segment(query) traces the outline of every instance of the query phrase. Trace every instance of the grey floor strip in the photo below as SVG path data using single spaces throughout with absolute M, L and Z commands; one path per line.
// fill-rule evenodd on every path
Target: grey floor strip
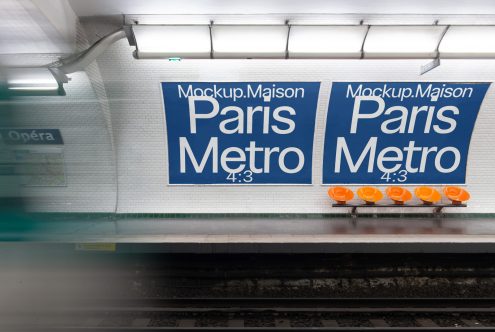
M 151 320 L 152 319 L 146 318 L 141 318 L 137 319 L 134 319 L 132 322 L 132 326 L 135 327 L 147 327 L 149 324 Z
M 415 320 L 419 323 L 420 326 L 425 327 L 438 327 L 438 326 L 433 320 L 426 318 L 419 318 Z
M 244 327 L 244 320 L 242 319 L 232 319 L 228 321 L 228 327 Z
M 324 328 L 325 327 L 339 327 L 339 325 L 337 321 L 335 320 L 329 320 L 323 319 L 325 320 L 321 320 L 321 322 Z
M 286 319 L 276 319 L 275 323 L 276 327 L 291 327 L 290 322 L 290 320 Z
M 482 327 L 483 325 L 479 322 L 476 320 L 465 319 L 461 319 L 462 322 L 470 327 Z
M 84 326 L 93 327 L 98 327 L 101 323 L 103 320 L 104 319 L 100 317 L 96 317 L 94 318 L 89 318 L 85 320 L 84 325 Z
M 195 322 L 197 322 L 193 319 L 180 319 L 178 322 L 178 327 L 195 327 Z
M 385 320 L 381 319 L 370 319 L 370 321 L 374 327 L 389 327 L 389 325 Z

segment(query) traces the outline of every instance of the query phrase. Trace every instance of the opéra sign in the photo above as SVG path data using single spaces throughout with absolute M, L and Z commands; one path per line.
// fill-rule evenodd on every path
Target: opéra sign
M 197 82 L 173 83 L 164 82 L 162 85 L 167 127 L 169 176 L 169 184 L 311 184 L 313 139 L 318 96 L 320 83 L 312 82 Z
M 465 184 L 466 165 L 471 135 L 479 109 L 490 83 L 461 83 L 361 82 L 339 82 L 332 84 L 330 100 L 327 117 L 324 153 L 323 184 L 391 184 L 395 183 L 422 184 Z
M 6 144 L 15 145 L 59 145 L 64 144 L 61 134 L 59 129 L 32 129 L 0 128 L 0 140 Z

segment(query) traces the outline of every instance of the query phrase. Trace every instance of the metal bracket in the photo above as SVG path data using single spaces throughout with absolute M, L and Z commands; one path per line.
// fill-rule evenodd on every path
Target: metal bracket
M 367 29 L 364 37 L 362 42 L 361 49 L 360 53 L 361 51 L 360 59 L 363 59 L 365 55 L 364 52 L 364 48 L 367 37 L 371 26 L 369 25 L 367 25 Z M 364 21 L 365 20 L 361 20 L 360 23 L 360 25 L 363 25 Z
M 420 75 L 422 75 L 434 69 L 435 68 L 440 66 L 440 55 L 439 48 L 443 40 L 445 35 L 449 29 L 451 25 L 447 25 L 442 33 L 442 34 L 437 44 L 435 52 L 436 54 L 435 58 L 430 62 L 420 67 Z M 438 21 L 439 20 L 435 21 L 435 25 L 438 25 Z
M 433 211 L 433 215 L 437 218 L 438 218 L 442 217 L 443 213 L 442 215 L 443 206 L 438 206 L 440 207 L 435 207 Z
M 358 215 L 357 210 L 357 206 L 353 206 L 355 207 L 352 207 L 351 212 L 351 214 L 350 212 L 352 218 L 355 219 L 357 219 Z
M 285 59 L 288 59 L 289 57 L 289 42 L 291 30 L 291 25 L 288 20 L 286 22 L 285 20 L 285 24 L 288 28 L 287 35 L 286 45 L 285 54 Z
M 130 25 L 123 25 L 123 29 L 130 46 L 137 46 L 137 44 L 135 38 L 134 33 L 132 30 L 132 26 Z
M 209 25 L 209 29 L 210 45 L 210 59 L 213 59 L 214 57 L 213 39 L 212 33 L 212 29 L 214 22 L 215 21 L 211 20 Z
M 367 204 L 332 204 L 332 207 L 346 207 L 351 209 L 349 213 L 353 220 L 357 219 L 359 214 L 358 212 L 358 208 L 429 208 L 433 209 L 432 214 L 435 218 L 439 218 L 443 217 L 443 209 L 446 207 L 454 207 L 458 208 L 468 206 L 465 204 L 405 204 L 401 205 L 393 204 L 371 204 L 373 205 Z

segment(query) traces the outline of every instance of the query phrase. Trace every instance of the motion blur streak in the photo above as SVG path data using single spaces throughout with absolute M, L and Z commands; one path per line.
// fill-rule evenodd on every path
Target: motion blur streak
M 0 331 L 35 331 L 39 328 L 49 329 L 55 325 L 73 325 L 77 318 L 69 312 L 86 307 L 98 306 L 100 299 L 115 298 L 117 293 L 126 296 L 129 283 L 123 283 L 115 264 L 114 253 L 94 254 L 85 254 L 75 250 L 75 243 L 56 244 L 41 238 L 41 234 L 57 235 L 63 226 L 43 223 L 55 217 L 52 213 L 70 211 L 72 202 L 82 201 L 98 190 L 89 185 L 91 192 L 80 190 L 74 195 L 67 195 L 67 183 L 83 188 L 89 181 L 80 178 L 98 176 L 95 165 L 108 164 L 108 174 L 101 174 L 101 178 L 108 179 L 108 189 L 104 194 L 114 198 L 113 156 L 99 100 L 86 73 L 73 74 L 67 98 L 61 92 L 39 84 L 41 80 L 32 73 L 44 71 L 52 82 L 47 66 L 64 57 L 87 48 L 88 44 L 67 1 L 31 1 L 1 0 L 0 5 L 0 121 Z M 23 87 L 13 89 L 11 72 L 18 69 L 28 74 Z M 103 200 L 101 196 L 87 202 L 81 213 L 99 210 L 92 204 Z M 17 133 L 10 137 L 7 133 L 16 129 L 31 136 L 18 139 Z M 46 133 L 58 133 L 61 137 L 55 141 L 46 140 Z M 87 71 L 98 71 L 94 62 Z M 74 147 L 84 150 L 85 154 L 74 152 Z
M 0 247 L 0 331 L 34 331 L 54 327 L 73 326 L 84 323 L 92 316 L 87 313 L 88 308 L 95 308 L 114 305 L 117 298 L 129 295 L 132 291 L 132 282 L 125 282 L 122 271 L 119 267 L 118 257 L 103 255 L 74 253 L 73 246 L 38 244 L 27 244 L 26 242 L 8 243 L 3 242 Z M 126 276 L 133 275 L 127 272 Z
M 4 240 L 8 238 L 11 233 L 20 231 L 19 227 L 24 227 L 21 222 L 22 216 L 23 201 L 20 194 L 19 179 L 17 175 L 17 168 L 15 164 L 15 160 L 12 149 L 4 141 L 0 139 L 0 240 Z M 12 105 L 12 100 L 9 96 L 7 87 L 5 81 L 2 77 L 2 71 L 0 66 L 0 128 L 8 128 L 14 126 L 13 112 Z

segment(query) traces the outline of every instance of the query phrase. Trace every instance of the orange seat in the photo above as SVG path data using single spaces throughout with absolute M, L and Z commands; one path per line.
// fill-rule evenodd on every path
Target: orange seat
M 443 188 L 443 191 L 446 197 L 452 201 L 452 203 L 458 205 L 458 204 L 462 204 L 463 201 L 466 201 L 470 199 L 470 195 L 468 191 L 462 188 L 455 186 L 447 186 Z
M 404 204 L 404 202 L 408 201 L 413 198 L 411 192 L 407 189 L 403 187 L 397 186 L 391 186 L 386 189 L 386 193 L 389 198 L 395 202 L 393 203 L 400 205 Z
M 349 189 L 345 187 L 337 186 L 338 187 L 333 187 L 329 188 L 328 193 L 329 197 L 337 202 L 337 204 L 344 204 L 348 201 L 352 199 L 353 199 L 354 195 L 352 191 Z
M 432 204 L 437 202 L 441 200 L 441 196 L 439 192 L 435 189 L 431 187 L 427 186 L 420 186 L 415 189 L 415 194 L 418 198 L 422 200 L 424 204 Z
M 366 204 L 373 204 L 377 202 L 383 198 L 383 194 L 382 193 L 378 188 L 368 186 L 366 187 L 362 187 L 358 189 L 357 193 L 360 198 L 366 202 Z

